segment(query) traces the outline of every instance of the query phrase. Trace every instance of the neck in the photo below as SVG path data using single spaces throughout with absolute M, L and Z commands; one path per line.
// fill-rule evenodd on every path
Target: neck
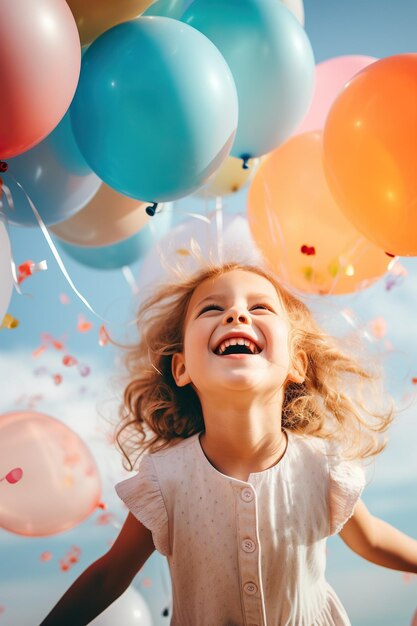
M 229 474 L 237 472 L 241 473 L 262 471 L 276 464 L 285 453 L 286 445 L 286 438 L 281 429 L 282 395 L 266 403 L 264 398 L 261 404 L 254 401 L 245 406 L 222 405 L 218 402 L 207 401 L 202 404 L 205 426 L 205 432 L 200 438 L 202 448 L 206 456 L 213 466 L 223 473 Z

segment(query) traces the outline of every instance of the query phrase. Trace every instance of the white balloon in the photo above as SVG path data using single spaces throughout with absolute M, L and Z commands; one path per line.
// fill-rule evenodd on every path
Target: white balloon
M 154 246 L 145 258 L 140 268 L 137 283 L 139 291 L 139 299 L 145 298 L 152 289 L 159 283 L 175 281 L 177 267 L 183 275 L 188 275 L 197 271 L 207 263 L 217 263 L 233 261 L 252 264 L 257 264 L 261 262 L 262 256 L 252 238 L 246 217 L 242 215 L 227 215 L 221 211 L 212 213 L 206 217 L 192 217 L 174 228 Z
M 12 293 L 13 285 L 13 279 L 11 265 L 11 248 L 7 230 L 4 224 L 0 220 L 0 325 L 7 312 Z
M 103 612 L 92 621 L 90 622 L 90 626 L 113 626 L 117 625 L 124 626 L 153 626 L 151 615 L 146 603 L 142 597 L 133 587 L 129 587 L 126 591 Z
M 304 26 L 304 8 L 302 0 L 281 0 L 287 7 L 295 16 L 302 26 Z

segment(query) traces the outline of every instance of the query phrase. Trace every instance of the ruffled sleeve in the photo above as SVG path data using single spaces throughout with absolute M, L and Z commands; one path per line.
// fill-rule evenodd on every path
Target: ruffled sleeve
M 115 489 L 118 495 L 128 508 L 131 513 L 147 528 L 151 531 L 155 547 L 157 551 L 166 556 L 170 553 L 169 542 L 168 517 L 155 468 L 150 454 L 145 454 L 141 460 L 137 474 L 123 481 L 116 484 Z
M 328 449 L 329 491 L 329 508 L 330 530 L 329 535 L 333 535 L 339 533 L 345 524 L 352 516 L 356 505 L 360 497 L 366 482 L 364 469 L 360 461 L 352 460 L 346 460 L 340 455 L 338 446 L 330 445 Z

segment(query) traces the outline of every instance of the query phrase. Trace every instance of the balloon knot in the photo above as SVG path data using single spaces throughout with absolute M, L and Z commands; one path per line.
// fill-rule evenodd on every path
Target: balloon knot
M 7 162 L 0 160 L 0 172 L 5 173 L 3 172 L 7 172 L 8 168 L 8 166 Z
M 156 210 L 158 206 L 158 204 L 159 203 L 155 202 L 150 206 L 146 207 L 146 214 L 152 217 L 155 215 Z
M 245 170 L 249 169 L 249 165 L 248 162 L 251 157 L 250 156 L 250 155 L 245 154 L 241 156 L 242 162 L 242 169 L 246 169 Z

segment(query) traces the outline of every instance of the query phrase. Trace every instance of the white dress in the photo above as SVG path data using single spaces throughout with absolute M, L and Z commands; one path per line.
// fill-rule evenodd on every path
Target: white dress
M 152 533 L 156 549 L 167 557 L 172 580 L 173 606 L 171 626 L 350 626 L 350 621 L 335 592 L 325 580 L 326 537 L 339 532 L 351 515 L 365 483 L 365 475 L 361 463 L 342 460 L 335 452 L 335 446 L 318 438 L 295 435 L 287 430 L 288 442 L 286 452 L 278 464 L 264 471 L 250 474 L 247 482 L 223 474 L 213 467 L 203 452 L 198 433 L 165 450 L 143 456 L 137 474 L 116 485 L 116 491 L 128 508 Z

